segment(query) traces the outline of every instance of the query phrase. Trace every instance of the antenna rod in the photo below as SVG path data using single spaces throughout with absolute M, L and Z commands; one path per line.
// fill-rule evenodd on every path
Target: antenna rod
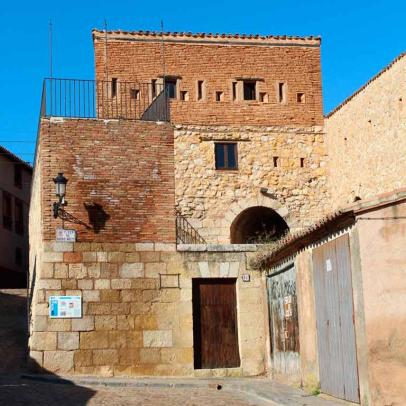
M 50 18 L 49 23 L 49 55 L 50 73 L 50 77 L 52 80 L 53 76 L 53 57 L 52 53 L 53 49 L 53 42 L 52 44 L 53 39 L 52 37 L 53 31 L 52 33 L 53 28 L 52 24 L 52 20 Z
M 104 19 L 105 37 L 105 79 L 107 82 L 108 78 L 108 70 L 107 45 L 107 21 L 108 20 Z

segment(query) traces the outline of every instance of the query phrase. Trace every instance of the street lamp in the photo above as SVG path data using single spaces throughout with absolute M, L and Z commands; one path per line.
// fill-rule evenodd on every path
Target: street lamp
M 65 205 L 66 204 L 65 200 L 66 186 L 68 180 L 64 177 L 62 172 L 59 172 L 57 176 L 53 180 L 55 184 L 55 191 L 56 195 L 59 199 L 59 201 L 58 202 L 54 202 L 53 207 L 54 218 L 57 218 L 58 216 L 59 211 L 60 207 Z

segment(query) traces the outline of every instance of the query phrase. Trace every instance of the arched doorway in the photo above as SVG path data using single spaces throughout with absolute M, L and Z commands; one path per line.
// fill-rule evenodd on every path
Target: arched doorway
M 275 210 L 262 206 L 255 206 L 244 210 L 235 218 L 231 225 L 230 232 L 230 243 L 235 244 L 263 243 L 278 239 L 288 231 L 289 227 L 285 221 Z

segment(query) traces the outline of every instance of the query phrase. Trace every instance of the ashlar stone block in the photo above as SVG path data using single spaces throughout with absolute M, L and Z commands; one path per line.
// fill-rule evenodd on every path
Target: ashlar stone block
M 149 331 L 143 331 L 143 341 L 144 347 L 172 347 L 173 343 L 172 334 L 172 330 L 153 330 Z

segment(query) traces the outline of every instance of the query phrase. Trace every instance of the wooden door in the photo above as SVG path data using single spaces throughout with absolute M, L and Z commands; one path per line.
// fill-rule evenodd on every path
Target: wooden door
M 359 392 L 356 347 L 353 311 L 353 297 L 351 276 L 350 252 L 348 235 L 346 234 L 317 248 L 313 252 L 314 277 L 316 306 L 318 345 L 321 391 L 336 397 L 359 403 Z
M 236 305 L 236 279 L 228 278 L 226 279 L 214 278 L 208 279 L 193 279 L 193 322 L 194 344 L 194 363 L 196 369 L 228 368 L 240 366 L 240 361 L 238 343 L 237 310 Z
M 272 366 L 275 373 L 284 375 L 292 380 L 300 377 L 300 358 L 299 331 L 297 307 L 296 284 L 296 272 L 293 264 L 285 268 L 281 271 L 269 276 L 267 280 L 270 327 Z

